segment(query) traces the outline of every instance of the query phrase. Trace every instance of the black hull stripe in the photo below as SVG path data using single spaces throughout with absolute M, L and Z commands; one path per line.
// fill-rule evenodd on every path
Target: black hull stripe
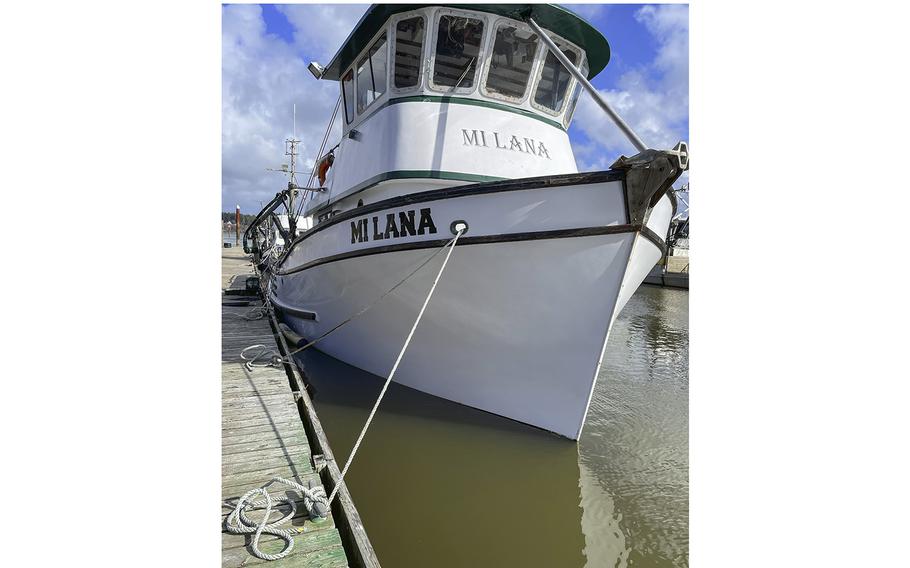
M 642 235 L 653 243 L 659 248 L 661 252 L 661 256 L 665 255 L 667 251 L 667 246 L 665 241 L 655 232 L 646 226 L 642 226 L 640 231 Z
M 470 237 L 466 236 L 459 239 L 458 246 L 462 246 L 536 240 L 595 236 L 625 233 L 633 233 L 640 230 L 651 241 L 657 234 L 646 227 L 638 227 L 626 224 L 607 226 L 505 234 L 489 235 Z M 278 271 L 275 275 L 284 276 L 300 272 L 323 264 L 360 257 L 393 252 L 416 250 L 441 247 L 452 239 L 446 238 L 366 248 L 338 254 L 311 261 L 300 266 L 284 271 Z M 662 242 L 658 237 L 657 247 L 663 247 Z
M 601 183 L 624 180 L 624 172 L 616 170 L 544 176 L 471 184 L 402 195 L 352 209 L 323 221 L 296 238 L 288 248 L 282 263 L 286 260 L 295 246 L 320 231 L 353 218 L 364 216 L 377 211 L 404 206 L 460 197 L 514 191 Z

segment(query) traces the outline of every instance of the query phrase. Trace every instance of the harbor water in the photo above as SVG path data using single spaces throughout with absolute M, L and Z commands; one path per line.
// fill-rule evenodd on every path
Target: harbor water
M 676 567 L 688 565 L 688 292 L 642 285 L 614 323 L 583 433 L 578 444 L 532 427 L 392 384 L 347 476 L 347 483 L 382 565 L 399 568 L 422 567 Z M 382 385 L 382 380 L 316 351 L 306 351 L 300 361 L 313 386 L 313 399 L 337 460 L 343 465 Z

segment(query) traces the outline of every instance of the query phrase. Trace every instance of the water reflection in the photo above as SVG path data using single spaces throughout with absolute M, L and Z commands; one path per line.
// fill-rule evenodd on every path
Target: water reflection
M 515 422 L 392 384 L 348 475 L 348 484 L 382 564 L 397 567 L 523 566 L 527 567 L 684 566 L 688 558 L 687 391 L 687 292 L 644 287 L 635 294 L 614 325 L 583 435 L 578 444 Z M 315 388 L 314 400 L 338 461 L 344 461 L 381 387 L 381 379 L 314 351 L 305 353 L 302 363 Z

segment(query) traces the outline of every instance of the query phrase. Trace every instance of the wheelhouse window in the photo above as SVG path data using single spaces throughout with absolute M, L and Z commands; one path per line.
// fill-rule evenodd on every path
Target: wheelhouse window
M 353 120 L 354 114 L 354 95 L 353 70 L 349 70 L 342 79 L 342 93 L 344 101 L 344 109 L 346 122 L 349 123 Z
M 484 22 L 478 19 L 452 15 L 442 15 L 439 19 L 434 65 L 431 86 L 442 90 L 473 89 L 484 29 Z
M 558 115 L 565 103 L 567 90 L 572 77 L 569 71 L 562 65 L 551 51 L 547 50 L 547 53 L 533 100 L 534 106 Z M 573 65 L 577 65 L 579 58 L 578 54 L 569 48 L 559 47 L 563 53 Z
M 582 88 L 580 83 L 576 81 L 574 85 L 567 109 L 563 121 L 564 128 L 568 128 L 574 114 L 579 96 Z M 588 72 L 588 67 L 587 62 L 584 62 L 579 68 L 582 74 L 586 76 Z
M 527 90 L 531 72 L 538 47 L 538 36 L 532 32 L 519 29 L 513 26 L 505 24 L 499 26 L 496 31 L 492 54 L 484 88 L 484 93 L 491 96 L 515 100 L 523 99 Z
M 358 114 L 362 113 L 367 107 L 384 94 L 387 89 L 387 70 L 388 56 L 386 46 L 386 37 L 384 33 L 371 47 L 364 58 L 359 61 L 356 68 L 357 82 L 357 108 Z
M 406 89 L 418 86 L 420 82 L 420 75 L 423 59 L 422 54 L 425 37 L 425 19 L 420 16 L 401 20 L 397 23 L 395 33 L 395 52 L 394 85 L 396 89 Z

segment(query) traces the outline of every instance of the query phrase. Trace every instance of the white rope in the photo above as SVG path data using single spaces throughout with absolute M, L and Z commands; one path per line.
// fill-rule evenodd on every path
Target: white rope
M 290 364 L 293 356 L 309 348 L 323 340 L 329 335 L 364 314 L 396 290 L 412 277 L 439 254 L 449 246 L 453 244 L 454 239 L 438 249 L 418 265 L 408 274 L 393 286 L 367 305 L 362 308 L 357 312 L 337 324 L 310 342 L 290 352 L 284 362 Z M 266 303 L 271 306 L 272 286 L 272 279 L 270 279 L 266 296 Z
M 321 485 L 309 488 L 294 481 L 275 476 L 266 486 L 249 490 L 240 498 L 235 508 L 227 518 L 226 529 L 230 534 L 254 534 L 251 544 L 252 553 L 259 558 L 268 561 L 281 559 L 291 553 L 294 547 L 294 536 L 300 534 L 301 530 L 293 528 L 283 529 L 277 527 L 292 519 L 296 513 L 296 504 L 293 498 L 286 496 L 274 501 L 265 487 L 272 483 L 281 483 L 291 487 L 303 496 L 304 505 L 311 518 L 327 517 L 328 505 L 325 490 Z M 286 542 L 284 549 L 276 554 L 263 553 L 259 548 L 259 540 L 262 534 L 270 534 L 280 538 Z M 273 522 L 269 522 L 273 504 L 287 503 L 290 507 L 290 512 Z M 264 507 L 265 511 L 262 520 L 258 522 L 252 521 L 246 514 L 247 510 Z M 314 510 L 317 503 L 322 505 L 325 515 Z M 252 501 L 252 496 L 263 494 L 263 499 Z
M 340 328 L 361 316 L 401 286 L 450 245 L 457 239 L 457 234 L 455 239 L 446 243 L 418 265 L 407 275 L 388 290 L 360 310 L 331 328 L 312 341 L 288 353 L 287 357 L 281 357 L 277 351 L 261 344 L 248 346 L 240 352 L 240 357 L 248 371 L 253 372 L 254 367 L 277 367 L 283 364 L 293 364 L 293 356 L 315 345 Z M 254 309 L 263 309 L 265 316 L 271 309 L 272 286 L 274 278 L 270 277 L 267 281 L 267 287 L 264 300 L 265 305 Z M 232 312 L 227 312 L 240 317 L 244 315 Z M 249 355 L 247 352 L 255 349 L 259 350 Z
M 375 403 L 354 445 L 336 484 L 328 500 L 330 504 L 337 493 L 367 431 L 408 347 L 410 342 L 441 277 L 458 240 L 465 228 L 461 228 L 451 242 L 451 246 L 429 291 L 414 323 L 406 339 Z
M 276 351 L 262 344 L 256 344 L 244 348 L 240 353 L 240 358 L 245 361 L 244 365 L 248 371 L 252 372 L 254 367 L 277 367 L 284 361 Z M 251 357 L 247 352 L 254 349 L 259 349 Z
M 256 306 L 243 313 L 227 311 L 222 314 L 240 318 L 249 321 L 253 321 L 262 319 L 268 315 L 268 310 L 266 306 Z

